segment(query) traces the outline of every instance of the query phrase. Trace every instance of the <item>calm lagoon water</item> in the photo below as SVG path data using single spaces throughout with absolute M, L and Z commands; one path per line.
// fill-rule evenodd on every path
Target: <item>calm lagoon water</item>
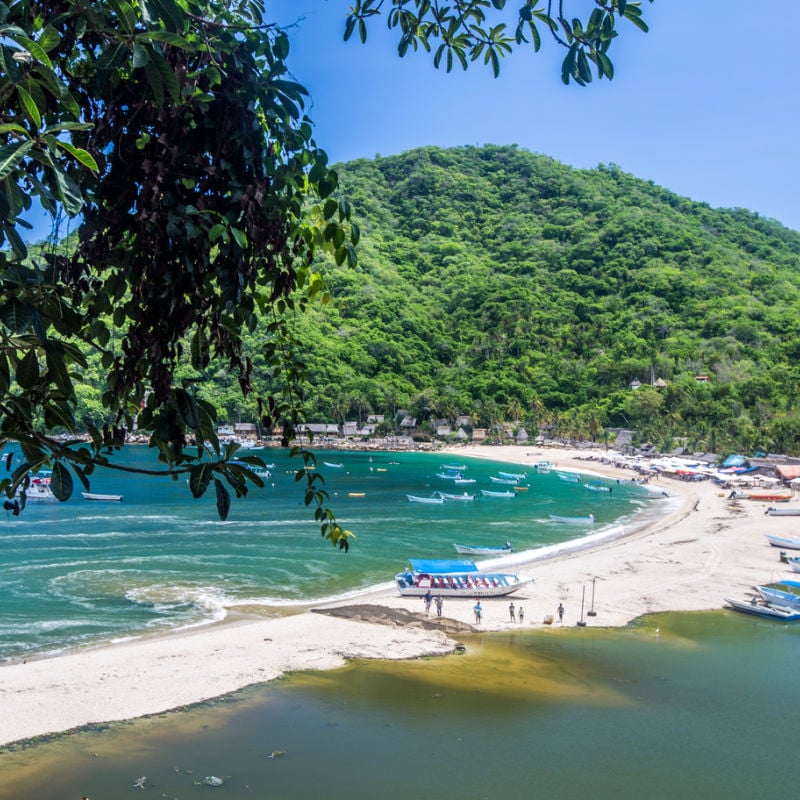
M 125 495 L 122 503 L 91 502 L 78 496 L 63 504 L 30 504 L 18 519 L 8 515 L 0 523 L 0 659 L 31 655 L 222 619 L 231 607 L 256 603 L 283 606 L 337 596 L 353 596 L 367 588 L 389 583 L 410 557 L 446 558 L 456 556 L 452 543 L 501 544 L 509 539 L 520 552 L 587 535 L 587 528 L 550 522 L 549 514 L 595 516 L 594 533 L 618 528 L 633 518 L 662 511 L 667 500 L 649 501 L 646 490 L 636 485 L 610 483 L 613 493 L 597 493 L 559 479 L 558 474 L 531 471 L 521 492 L 512 500 L 480 498 L 480 488 L 491 488 L 490 476 L 499 470 L 520 471 L 520 467 L 474 459 L 466 463 L 466 475 L 477 483 L 462 488 L 479 495 L 479 500 L 431 506 L 409 503 L 406 494 L 429 495 L 435 490 L 454 491 L 453 484 L 436 476 L 449 457 L 427 454 L 319 452 L 318 457 L 338 519 L 357 536 L 350 553 L 338 551 L 322 540 L 293 473 L 303 463 L 278 450 L 256 451 L 275 468 L 266 488 L 252 488 L 246 498 L 234 502 L 229 521 L 218 521 L 212 496 L 193 501 L 185 483 L 112 472 L 99 472 L 92 484 L 93 492 Z M 157 464 L 148 448 L 131 446 L 119 454 L 122 462 L 146 468 Z
M 445 800 L 520 797 L 612 800 L 696 798 L 726 800 L 795 796 L 796 721 L 800 708 L 796 677 L 800 628 L 721 611 L 700 614 L 658 615 L 619 631 L 594 628 L 503 632 L 466 637 L 466 655 L 421 661 L 356 663 L 335 672 L 298 674 L 278 683 L 251 688 L 221 702 L 185 711 L 74 734 L 14 751 L 0 752 L 0 798 L 81 798 L 116 800 L 138 795 L 132 784 L 146 776 L 144 796 L 191 799 L 217 795 L 228 798 L 328 798 L 332 800 L 399 800 L 410 796 Z M 212 775 L 225 783 L 215 790 L 201 782 Z

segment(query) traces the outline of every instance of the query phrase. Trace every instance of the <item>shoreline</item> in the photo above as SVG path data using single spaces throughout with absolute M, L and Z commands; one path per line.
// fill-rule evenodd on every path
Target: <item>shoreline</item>
M 131 719 L 206 701 L 296 670 L 337 668 L 350 659 L 409 659 L 454 652 L 458 642 L 433 617 L 425 619 L 421 598 L 399 597 L 392 585 L 340 601 L 282 610 L 232 608 L 226 621 L 0 666 L 0 694 L 5 712 L 0 721 L 0 746 L 91 724 Z M 766 532 L 782 533 L 788 521 L 763 515 L 767 503 L 735 500 L 709 481 L 687 482 L 658 477 L 650 485 L 673 496 L 665 500 L 663 517 L 656 510 L 638 525 L 596 541 L 584 537 L 524 558 L 507 557 L 499 561 L 536 580 L 510 597 L 486 600 L 481 630 L 537 628 L 553 631 L 575 626 L 580 619 L 595 628 L 624 626 L 646 613 L 721 609 L 726 596 L 740 597 L 754 585 L 788 577 L 792 573 L 762 536 Z M 634 473 L 602 461 L 603 450 L 469 446 L 447 448 L 444 452 L 531 467 L 546 458 L 555 468 L 629 481 Z M 442 617 L 454 621 L 451 630 L 467 630 L 474 623 L 471 600 L 446 598 Z M 371 614 L 331 615 L 331 610 L 375 606 L 388 610 L 389 620 L 371 621 Z M 509 621 L 508 603 L 525 607 L 525 625 Z M 561 602 L 566 610 L 563 623 L 544 624 Z M 586 611 L 596 609 L 596 616 L 581 619 L 582 594 Z

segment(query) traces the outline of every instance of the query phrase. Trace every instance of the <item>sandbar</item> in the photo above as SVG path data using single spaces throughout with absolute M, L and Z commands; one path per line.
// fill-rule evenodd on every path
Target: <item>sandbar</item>
M 0 745 L 95 724 L 159 713 L 228 694 L 246 686 L 273 680 L 290 671 L 337 668 L 350 659 L 407 659 L 451 653 L 458 645 L 458 634 L 474 623 L 471 599 L 446 599 L 441 623 L 424 615 L 422 599 L 400 597 L 388 581 L 386 587 L 332 606 L 376 606 L 399 612 L 375 622 L 369 614 L 321 613 L 318 605 L 290 613 L 260 609 L 232 615 L 222 623 L 0 666 Z M 754 586 L 794 576 L 776 548 L 770 546 L 763 534 L 790 535 L 793 518 L 765 517 L 766 503 L 735 499 L 711 481 L 689 482 L 660 476 L 649 483 L 654 492 L 667 494 L 645 522 L 629 526 L 622 535 L 560 549 L 522 562 L 513 560 L 513 570 L 536 580 L 511 597 L 484 601 L 482 630 L 541 628 L 556 634 L 581 622 L 592 628 L 623 626 L 646 613 L 721 609 L 725 596 L 742 597 Z M 465 446 L 452 450 L 460 457 L 479 457 L 531 467 L 547 459 L 558 468 L 630 481 L 636 474 L 606 461 L 604 450 L 540 448 L 529 446 Z M 510 622 L 509 602 L 524 608 L 524 623 Z M 565 607 L 564 622 L 558 622 L 557 605 Z

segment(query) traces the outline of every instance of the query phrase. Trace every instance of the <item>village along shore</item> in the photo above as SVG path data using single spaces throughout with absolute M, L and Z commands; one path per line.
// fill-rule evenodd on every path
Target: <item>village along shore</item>
M 216 697 L 299 670 L 336 668 L 349 659 L 407 659 L 451 653 L 458 647 L 458 638 L 474 624 L 471 599 L 446 599 L 441 621 L 425 615 L 421 598 L 400 597 L 389 581 L 385 587 L 342 602 L 294 610 L 254 607 L 233 609 L 225 621 L 169 634 L 140 638 L 33 660 L 12 662 L 0 666 L 0 694 L 5 712 L 0 719 L 0 745 L 88 725 L 163 712 Z M 556 634 L 581 622 L 592 628 L 622 626 L 648 613 L 722 609 L 725 596 L 742 597 L 755 586 L 792 575 L 763 534 L 789 535 L 793 518 L 765 516 L 767 503 L 731 497 L 730 489 L 708 481 L 685 480 L 686 475 L 657 473 L 648 475 L 648 486 L 658 498 L 634 523 L 601 538 L 591 537 L 513 559 L 513 571 L 536 579 L 511 597 L 485 601 L 482 630 L 537 628 Z M 485 458 L 531 468 L 546 459 L 557 468 L 619 480 L 642 480 L 647 460 L 634 464 L 600 449 L 539 448 L 528 446 L 461 446 L 452 450 L 461 457 Z M 510 622 L 509 601 L 525 609 L 524 623 Z M 560 603 L 566 610 L 561 624 L 555 612 Z

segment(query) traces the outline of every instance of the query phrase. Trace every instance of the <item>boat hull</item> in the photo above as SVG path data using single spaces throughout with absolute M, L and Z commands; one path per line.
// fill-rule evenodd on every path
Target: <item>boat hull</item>
M 765 535 L 771 546 L 787 549 L 800 550 L 800 538 L 796 537 L 781 537 L 769 534 Z
M 590 525 L 594 524 L 594 517 L 591 515 L 580 517 L 576 517 L 562 516 L 550 514 L 549 516 L 551 521 L 556 522 L 569 524 Z
M 765 514 L 772 516 L 800 516 L 800 506 L 789 506 L 781 508 L 775 508 L 771 507 L 766 510 Z
M 529 578 L 522 578 L 510 574 L 491 573 L 482 574 L 478 580 L 473 573 L 468 574 L 470 579 L 467 585 L 466 580 L 467 575 L 417 575 L 418 581 L 411 585 L 407 583 L 403 573 L 395 577 L 399 595 L 419 597 L 424 596 L 429 592 L 446 597 L 459 597 L 468 598 L 505 596 L 514 593 L 533 580 Z M 463 579 L 461 585 L 456 585 L 459 578 Z
M 95 493 L 81 492 L 84 499 L 92 501 L 96 501 L 119 502 L 123 500 L 123 495 L 99 494 Z
M 513 547 L 509 546 L 469 546 L 454 544 L 454 548 L 459 554 L 468 555 L 500 555 L 513 553 Z
M 800 610 L 796 610 L 773 605 L 762 605 L 748 601 L 725 598 L 725 602 L 733 609 L 740 612 L 762 617 L 785 621 L 795 621 L 800 620 Z

